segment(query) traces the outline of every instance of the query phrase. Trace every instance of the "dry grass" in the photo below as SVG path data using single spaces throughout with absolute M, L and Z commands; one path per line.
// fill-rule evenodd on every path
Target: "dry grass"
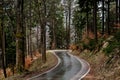
M 83 80 L 101 80 L 101 79 L 98 75 L 98 73 L 100 69 L 103 65 L 103 64 L 106 59 L 106 58 L 102 53 L 98 55 L 99 54 L 94 54 L 91 52 L 87 50 L 82 51 L 84 52 L 79 53 L 79 55 L 76 55 L 79 57 L 87 61 L 88 62 L 89 62 L 91 69 L 91 71 L 89 73 Z M 73 53 L 75 56 L 77 52 L 78 53 L 77 51 L 74 51 Z
M 71 53 L 79 57 L 84 59 L 90 63 L 91 71 L 89 73 L 83 80 L 120 80 L 120 60 L 115 58 L 115 60 L 114 60 L 109 64 L 107 64 L 107 61 L 110 59 L 108 57 L 104 55 L 104 53 L 100 51 L 100 52 L 94 54 L 94 52 L 91 52 L 87 50 L 84 50 L 84 51 L 80 53 L 77 51 L 73 51 L 73 53 Z
M 4 70 L 0 69 L 0 80 L 5 78 L 3 77 L 4 75 L 3 76 L 3 71 Z
M 44 71 L 44 69 L 49 68 L 54 65 L 55 65 L 56 61 L 57 58 L 52 54 L 51 53 L 47 53 L 47 62 L 45 64 L 43 63 L 42 62 L 41 58 L 40 58 L 34 62 L 30 68 L 29 67 L 29 71 L 38 71 L 36 70 Z

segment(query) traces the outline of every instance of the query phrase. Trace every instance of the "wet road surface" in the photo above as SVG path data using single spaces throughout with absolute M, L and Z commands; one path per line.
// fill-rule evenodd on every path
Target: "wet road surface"
M 28 79 L 31 80 L 69 80 L 73 77 L 79 72 L 81 68 L 81 64 L 80 63 L 77 59 L 72 56 L 71 56 L 66 52 L 68 51 L 55 51 L 55 54 L 60 58 L 61 62 L 60 63 L 56 68 L 49 72 L 36 77 L 32 79 Z

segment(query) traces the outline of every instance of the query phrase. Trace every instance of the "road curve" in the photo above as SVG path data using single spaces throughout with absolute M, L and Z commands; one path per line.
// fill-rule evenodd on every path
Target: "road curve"
M 81 80 L 90 70 L 89 64 L 85 61 L 83 59 L 79 59 L 78 57 L 71 55 L 69 51 L 65 50 L 53 50 L 55 51 L 51 51 L 49 52 L 53 52 L 58 59 L 58 64 L 52 69 L 48 71 L 41 74 L 40 74 L 26 80 Z

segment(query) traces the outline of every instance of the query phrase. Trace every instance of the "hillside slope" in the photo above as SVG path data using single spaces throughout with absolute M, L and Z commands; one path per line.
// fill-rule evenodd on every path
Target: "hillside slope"
M 90 47 L 88 48 L 83 49 L 81 52 L 77 50 L 73 50 L 73 54 L 79 57 L 84 59 L 90 63 L 91 69 L 90 73 L 82 80 L 120 80 L 120 31 L 117 32 L 117 33 L 113 35 L 108 37 L 108 38 L 103 39 L 101 43 L 99 41 L 100 45 L 98 45 L 93 48 L 92 49 L 92 50 L 90 50 L 91 48 Z M 90 46 L 89 43 L 88 46 Z M 92 44 L 94 44 L 93 42 Z M 92 45 L 91 47 L 93 47 Z

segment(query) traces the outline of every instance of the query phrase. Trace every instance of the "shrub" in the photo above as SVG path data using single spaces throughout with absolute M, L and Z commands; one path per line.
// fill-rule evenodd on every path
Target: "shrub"
M 76 45 L 72 44 L 71 44 L 69 48 L 69 49 L 73 51 L 77 49 Z
M 110 45 L 103 50 L 104 51 L 106 55 L 108 55 L 113 51 L 115 46 L 114 45 Z
M 112 52 L 116 53 L 113 51 L 117 48 L 120 48 L 120 43 L 114 40 L 108 42 L 110 43 L 108 47 L 107 47 L 102 51 L 106 52 L 104 53 L 109 56 Z
M 96 48 L 96 43 L 95 39 L 91 39 L 90 39 L 88 44 L 87 42 L 87 44 L 83 42 L 83 47 L 84 49 L 88 49 L 92 51 L 93 50 Z
M 114 33 L 114 37 L 118 43 L 119 41 L 120 43 L 120 31 L 118 31 L 115 35 Z

